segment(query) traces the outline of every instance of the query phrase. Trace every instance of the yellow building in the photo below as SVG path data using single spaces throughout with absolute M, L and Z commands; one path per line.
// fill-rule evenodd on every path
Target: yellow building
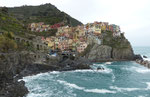
M 101 28 L 101 30 L 106 30 L 106 25 L 102 25 Z
M 94 34 L 101 34 L 101 29 L 100 25 L 94 25 L 92 28 L 94 32 Z

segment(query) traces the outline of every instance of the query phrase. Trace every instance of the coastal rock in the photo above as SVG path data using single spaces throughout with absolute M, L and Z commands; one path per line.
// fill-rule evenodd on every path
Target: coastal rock
M 139 54 L 134 56 L 134 60 L 143 60 L 142 56 Z
M 148 57 L 144 55 L 143 58 L 148 58 Z
M 56 65 L 52 65 L 40 64 L 31 64 L 27 66 L 26 67 L 23 71 L 22 69 L 22 71 L 19 75 L 19 79 L 20 78 L 24 76 L 34 75 L 40 73 L 49 72 L 50 71 L 57 70 L 60 68 Z
M 23 55 L 21 55 L 17 53 L 13 54 L 6 54 L 0 55 L 0 97 L 21 97 L 25 96 L 28 92 L 27 88 L 26 88 L 24 83 L 23 81 L 19 82 L 17 81 L 16 77 L 24 68 L 27 63 L 28 65 L 29 60 L 28 62 L 28 57 Z
M 125 48 L 121 49 L 113 48 L 112 53 L 112 58 L 118 60 L 133 60 L 134 58 L 133 50 L 130 48 Z
M 26 89 L 24 81 L 16 82 L 18 81 L 11 81 L 8 83 L 4 83 L 2 84 L 6 86 L 2 86 L 6 88 L 2 88 L 0 91 L 0 97 L 24 97 L 28 92 L 27 87 Z
M 91 61 L 96 62 L 110 61 L 114 61 L 129 60 L 133 60 L 134 58 L 134 54 L 132 48 L 125 48 L 121 49 L 113 48 L 109 46 L 105 45 L 101 45 L 95 44 L 85 56 L 87 58 Z
M 112 48 L 108 46 L 104 45 L 101 45 L 95 44 L 88 54 L 85 56 L 91 61 L 98 62 L 102 61 L 111 60 L 111 54 Z
M 80 58 L 71 59 L 69 58 L 59 63 L 60 68 L 61 66 L 60 71 L 76 70 L 77 69 L 90 69 L 90 65 L 92 64 L 87 58 L 79 57 Z
M 148 68 L 150 68 L 150 61 L 142 59 L 136 59 L 136 61 L 137 63 L 142 65 Z

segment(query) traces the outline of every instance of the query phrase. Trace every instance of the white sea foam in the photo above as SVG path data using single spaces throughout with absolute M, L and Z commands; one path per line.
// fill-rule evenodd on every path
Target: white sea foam
M 49 76 L 51 74 L 59 74 L 61 72 L 57 71 L 53 71 L 51 72 L 41 73 L 34 75 L 23 77 L 23 79 L 19 79 L 18 81 L 24 80 L 26 82 L 29 80 L 31 80 L 39 78 L 43 76 Z M 51 75 L 51 77 L 52 77 L 52 76 Z
M 50 72 L 50 74 L 59 74 L 61 72 L 57 71 L 54 71 Z
M 116 78 L 114 74 L 112 72 L 112 82 L 115 82 L 115 78 Z
M 29 97 L 43 97 L 43 95 L 41 94 L 34 93 L 30 93 L 26 96 Z
M 144 60 L 150 61 L 150 58 L 144 58 L 143 56 L 145 55 L 142 55 L 142 57 Z
M 94 72 L 94 70 L 89 69 L 85 69 L 83 70 L 75 70 L 71 72 Z
M 52 97 L 53 93 L 49 91 L 42 93 L 35 93 L 37 92 L 30 93 L 26 96 L 29 97 Z
M 48 75 L 51 73 L 48 72 L 46 73 L 42 73 L 35 75 L 24 77 L 22 77 L 24 78 L 20 80 L 22 80 L 26 82 L 27 82 L 38 79 L 43 79 L 44 76 L 48 76 L 50 77 L 48 78 L 52 78 L 54 76 L 50 76 Z
M 72 84 L 65 81 L 60 80 L 56 80 L 61 84 L 63 84 L 72 88 L 74 88 L 79 90 L 83 90 L 84 88 L 85 87 L 80 87 L 75 84 Z
M 145 60 L 150 61 L 150 58 L 142 58 Z
M 113 63 L 114 62 L 105 62 L 106 65 L 109 65 Z
M 137 67 L 134 66 L 129 68 L 125 67 L 121 69 L 133 71 L 135 71 L 139 73 L 144 73 L 142 74 L 146 73 L 150 73 L 150 69 L 149 69 L 145 67 L 141 67 L 143 66 Z
M 106 62 L 104 63 L 92 64 L 98 66 L 105 65 L 109 65 L 113 63 L 114 62 Z
M 134 70 L 139 73 L 150 73 L 150 70 L 148 68 L 144 67 L 133 67 L 130 69 Z
M 109 93 L 116 93 L 116 91 L 112 91 L 104 89 L 86 89 L 83 91 L 87 92 L 98 93 L 104 93 L 102 94 Z
M 135 70 L 139 73 L 150 73 L 150 70 L 148 69 L 139 69 L 139 68 Z
M 146 97 L 141 95 L 140 95 L 137 97 Z
M 108 68 L 104 68 L 104 70 L 97 70 L 97 69 L 94 69 L 92 70 L 92 69 L 86 69 L 86 70 L 74 70 L 74 71 L 71 71 L 71 72 L 92 72 L 93 73 L 99 72 L 99 73 L 109 73 L 113 71 L 111 69 L 108 69 Z M 70 71 L 69 71 L 70 72 Z
M 142 90 L 139 88 L 121 88 L 114 86 L 110 86 L 110 89 L 114 89 L 118 91 L 118 92 L 129 91 L 130 92 L 131 91 Z
M 104 70 L 99 70 L 104 72 L 107 73 L 111 73 L 112 71 L 113 70 L 109 68 L 108 69 L 106 65 L 102 65 L 102 68 L 103 66 Z
M 146 82 L 147 86 L 146 90 L 150 90 L 150 82 Z
M 75 84 L 69 83 L 65 81 L 60 80 L 56 80 L 61 84 L 63 84 L 70 87 L 71 88 L 72 88 L 85 91 L 86 92 L 99 93 L 117 93 L 114 91 L 112 91 L 104 89 L 85 89 L 85 87 L 81 87 Z
M 110 86 L 110 89 L 113 89 L 119 91 L 117 92 L 122 92 L 126 91 L 130 92 L 131 91 L 144 90 L 150 90 L 150 82 L 146 82 L 147 86 L 146 88 L 122 88 L 114 86 Z

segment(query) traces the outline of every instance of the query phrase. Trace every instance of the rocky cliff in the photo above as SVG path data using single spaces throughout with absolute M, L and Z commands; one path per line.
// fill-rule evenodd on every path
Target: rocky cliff
M 87 58 L 91 61 L 95 62 L 112 61 L 116 61 L 129 60 L 133 60 L 134 58 L 134 54 L 131 46 L 129 41 L 124 37 L 124 33 L 123 35 L 122 33 L 120 37 L 114 37 L 112 34 L 112 32 L 102 32 L 101 38 L 100 39 L 102 40 L 102 44 L 99 44 L 101 45 L 95 43 L 89 44 L 89 45 L 86 49 L 81 55 Z
M 60 55 L 56 57 L 47 57 L 45 62 L 40 64 L 36 63 L 35 59 L 29 55 L 31 54 L 29 53 L 22 52 L 19 52 L 15 53 L 0 53 L 0 97 L 23 97 L 28 93 L 28 89 L 25 86 L 25 82 L 23 81 L 18 81 L 18 79 L 22 78 L 22 77 L 36 74 L 41 73 L 57 70 L 55 71 L 63 71 L 79 69 L 89 69 L 91 64 L 87 59 L 83 58 L 76 58 L 72 56 L 69 57 L 67 56 Z
M 0 97 L 21 97 L 25 96 L 28 92 L 27 88 L 25 87 L 25 83 L 22 81 L 18 82 L 16 78 L 19 73 L 24 69 L 27 64 L 31 63 L 33 62 L 29 61 L 30 59 L 26 54 L 25 56 L 18 54 L 8 54 L 4 53 L 6 54 L 1 54 L 0 57 Z

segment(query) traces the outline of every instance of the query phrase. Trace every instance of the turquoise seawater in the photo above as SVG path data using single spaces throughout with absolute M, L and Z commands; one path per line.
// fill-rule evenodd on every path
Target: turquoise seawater
M 92 66 L 93 70 L 79 70 L 63 72 L 57 72 L 57 71 L 38 74 L 39 75 L 24 77 L 23 79 L 26 83 L 26 85 L 28 88 L 30 92 L 27 96 L 28 97 L 150 97 L 150 69 L 145 68 L 141 65 L 131 61 L 126 61 L 128 62 L 111 62 L 99 63 L 95 64 Z M 150 56 L 150 48 L 134 48 L 135 53 L 139 53 L 145 55 Z M 97 71 L 96 68 L 100 66 L 106 69 L 102 71 Z
M 134 53 L 137 54 L 145 55 L 150 58 L 150 47 L 133 47 Z

